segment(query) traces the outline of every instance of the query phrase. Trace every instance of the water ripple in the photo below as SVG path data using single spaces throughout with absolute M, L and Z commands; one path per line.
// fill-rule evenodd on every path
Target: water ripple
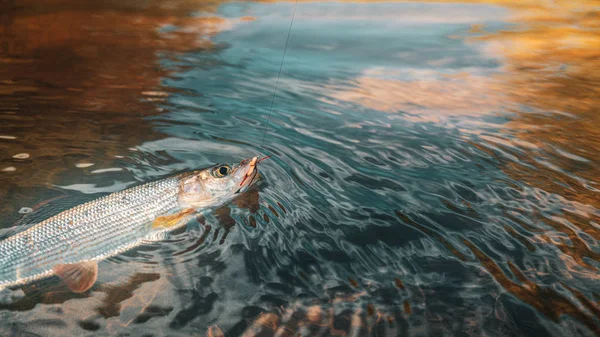
M 115 4 L 88 9 L 110 24 L 98 33 L 126 27 L 126 44 L 115 46 L 121 59 L 137 59 L 116 76 L 112 71 L 122 66 L 96 45 L 103 38 L 87 36 L 73 46 L 73 68 L 61 72 L 74 78 L 54 79 L 18 66 L 13 79 L 0 78 L 0 121 L 0 177 L 4 182 L 2 210 L 8 225 L 21 216 L 17 211 L 25 206 L 36 210 L 18 222 L 29 226 L 36 217 L 49 214 L 36 204 L 48 204 L 54 212 L 70 207 L 53 199 L 60 193 L 80 201 L 175 172 L 258 155 L 273 155 L 259 167 L 264 180 L 232 202 L 200 216 L 162 242 L 145 245 L 101 263 L 99 281 L 87 294 L 71 294 L 55 277 L 0 296 L 1 334 L 50 335 L 64 334 L 206 336 L 311 335 L 341 335 L 600 336 L 598 272 L 600 265 L 600 204 L 598 200 L 598 137 L 594 95 L 579 97 L 579 92 L 591 92 L 595 51 L 584 49 L 573 59 L 562 59 L 565 39 L 548 39 L 561 46 L 539 54 L 556 59 L 556 64 L 579 64 L 590 73 L 548 75 L 551 64 L 528 52 L 545 44 L 524 27 L 512 32 L 503 8 L 481 4 L 353 3 L 300 3 L 272 113 L 270 105 L 293 3 L 230 3 L 208 8 L 194 1 L 161 6 L 150 0 L 145 16 L 135 5 Z M 60 6 L 59 18 L 81 19 Z M 552 29 L 550 13 L 536 29 Z M 80 57 L 96 65 L 80 69 Z M 524 21 L 549 7 L 534 8 Z M 583 17 L 571 20 L 595 28 Z M 560 15 L 579 15 L 569 7 Z M 130 27 L 132 12 L 141 15 Z M 115 80 L 121 77 L 132 77 L 126 84 Z M 35 58 L 21 61 L 55 63 Z M 31 16 L 43 20 L 41 12 Z

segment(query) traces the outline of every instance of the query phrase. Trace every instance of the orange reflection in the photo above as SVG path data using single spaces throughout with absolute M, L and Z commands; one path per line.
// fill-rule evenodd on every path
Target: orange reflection
M 584 258 L 600 261 L 600 255 L 589 247 L 580 236 L 582 232 L 596 240 L 600 240 L 600 229 L 595 225 L 599 220 L 600 200 L 597 195 L 600 175 L 600 112 L 600 27 L 598 1 L 546 3 L 542 1 L 532 1 L 527 3 L 503 1 L 514 10 L 512 20 L 519 25 L 517 29 L 485 35 L 477 39 L 488 43 L 487 52 L 503 56 L 505 73 L 497 78 L 506 98 L 515 103 L 532 108 L 535 112 L 519 111 L 517 117 L 507 124 L 504 132 L 522 142 L 534 146 L 519 146 L 520 154 L 496 142 L 494 146 L 516 157 L 517 161 L 502 161 L 504 171 L 517 180 L 564 198 L 564 220 L 572 224 L 575 229 L 571 228 L 561 221 L 540 216 L 536 218 L 554 230 L 566 234 L 570 242 L 547 242 L 557 245 L 562 252 L 570 256 L 581 266 L 595 270 Z
M 28 0 L 0 1 L 0 157 L 3 161 L 0 171 L 0 198 L 5 199 L 9 189 L 14 186 L 20 188 L 55 182 L 56 175 L 65 173 L 80 164 L 83 171 L 88 173 L 97 168 L 118 167 L 115 156 L 127 155 L 128 149 L 145 141 L 160 137 L 143 118 L 160 112 L 155 103 L 163 101 L 171 93 L 161 87 L 161 80 L 170 71 L 158 64 L 161 53 L 167 57 L 194 50 L 212 48 L 209 38 L 219 31 L 229 27 L 235 22 L 214 16 L 193 17 L 189 14 L 195 11 L 211 12 L 219 2 L 194 0 L 150 1 L 143 2 L 55 0 L 40 2 Z M 2 204 L 4 213 L 13 213 L 15 205 Z M 25 153 L 27 158 L 13 156 Z
M 539 311 L 554 321 L 558 323 L 562 315 L 568 315 L 578 320 L 584 324 L 592 331 L 600 336 L 600 327 L 591 316 L 583 312 L 566 298 L 550 287 L 542 287 L 529 280 L 515 265 L 508 261 L 509 268 L 516 278 L 520 281 L 521 285 L 509 279 L 495 262 L 468 240 L 464 239 L 463 242 L 476 256 L 485 269 L 489 272 L 500 285 L 516 297 L 534 307 Z
M 497 88 L 513 106 L 523 106 L 529 109 L 512 109 L 517 115 L 502 129 L 503 139 L 482 139 L 516 159 L 510 161 L 502 158 L 499 162 L 503 171 L 529 188 L 537 188 L 563 198 L 563 213 L 560 218 L 543 215 L 539 211 L 521 212 L 535 223 L 536 227 L 527 224 L 515 215 L 506 213 L 507 217 L 530 233 L 535 233 L 533 242 L 508 226 L 504 229 L 531 251 L 539 244 L 552 244 L 560 249 L 564 268 L 572 275 L 597 280 L 597 268 L 589 261 L 600 261 L 600 255 L 581 237 L 584 233 L 595 240 L 600 240 L 600 229 L 594 225 L 599 219 L 600 200 L 597 195 L 599 180 L 600 126 L 600 85 L 600 13 L 598 1 L 546 2 L 537 0 L 525 2 L 505 0 L 498 2 L 512 9 L 511 21 L 517 24 L 517 28 L 496 33 L 487 33 L 472 40 L 486 42 L 488 54 L 502 56 L 503 74 L 496 76 Z M 567 314 L 582 322 L 599 336 L 600 329 L 593 319 L 553 289 L 541 287 L 529 280 L 509 261 L 509 268 L 522 284 L 517 284 L 506 277 L 494 262 L 470 242 L 464 241 L 483 265 L 505 289 L 557 322 L 562 314 Z M 565 285 L 590 312 L 598 316 L 597 310 L 583 294 Z M 499 158 L 494 151 L 477 146 L 481 150 Z
M 559 257 L 569 272 L 592 279 L 597 279 L 597 268 L 590 261 L 600 262 L 600 255 L 581 235 L 587 235 L 594 240 L 600 240 L 600 197 L 600 128 L 600 22 L 599 1 L 548 2 L 540 1 L 487 0 L 479 3 L 498 4 L 512 9 L 509 20 L 516 24 L 516 28 L 489 33 L 484 25 L 471 26 L 471 32 L 482 36 L 465 39 L 469 42 L 485 43 L 484 52 L 502 61 L 502 71 L 496 75 L 483 78 L 469 72 L 450 77 L 432 70 L 422 73 L 419 80 L 401 81 L 380 78 L 379 72 L 368 72 L 357 79 L 355 88 L 336 93 L 336 98 L 386 112 L 405 112 L 409 114 L 406 118 L 417 121 L 438 122 L 444 116 L 487 114 L 504 110 L 516 114 L 498 135 L 490 136 L 475 133 L 483 144 L 487 143 L 511 156 L 514 160 L 508 160 L 485 146 L 471 142 L 475 147 L 497 158 L 502 170 L 515 180 L 561 197 L 565 205 L 561 219 L 543 216 L 537 212 L 527 215 L 541 225 L 537 229 L 517 221 L 526 231 L 536 233 L 537 242 L 533 242 L 509 226 L 504 226 L 505 230 L 532 252 L 540 244 L 556 245 L 564 255 Z M 437 240 L 460 258 L 465 258 L 451 243 L 438 234 L 418 224 L 401 214 L 396 214 L 405 222 Z M 591 272 L 577 270 L 574 264 L 586 268 Z M 440 61 L 431 67 L 443 65 L 444 59 Z M 528 303 L 534 299 L 523 297 Z
M 237 206 L 237 207 L 248 210 L 251 214 L 249 217 L 249 225 L 256 228 L 256 221 L 252 214 L 256 213 L 260 207 L 259 202 L 259 194 L 257 189 L 253 188 L 240 195 L 231 202 Z M 219 222 L 220 225 L 224 232 L 220 240 L 220 244 L 224 243 L 228 235 L 236 223 L 235 219 L 231 218 L 231 208 L 227 206 L 223 206 L 214 211 L 214 213 Z M 221 228 L 217 228 L 212 239 L 215 240 L 218 236 Z
M 491 113 L 498 110 L 507 104 L 503 97 L 502 93 L 496 90 L 497 82 L 493 79 L 466 73 L 462 73 L 454 76 L 440 75 L 438 79 L 434 76 L 424 76 L 431 77 L 413 81 L 404 81 L 378 78 L 373 76 L 366 75 L 355 80 L 355 88 L 345 91 L 337 91 L 332 94 L 334 98 L 355 103 L 373 109 L 389 112 L 406 112 L 411 115 L 410 119 L 417 121 L 432 122 L 439 122 L 442 117 L 450 115 L 462 115 L 471 116 Z
M 249 325 L 241 336 L 250 337 L 270 335 L 279 336 L 320 336 L 324 335 L 339 336 L 366 336 L 393 335 L 397 334 L 397 319 L 402 317 L 402 312 L 386 313 L 377 309 L 371 304 L 367 304 L 364 309 L 360 305 L 350 309 L 347 302 L 336 299 L 331 303 L 323 306 L 313 304 L 307 306 L 297 303 L 280 310 L 264 312 L 251 320 Z M 229 335 L 217 326 L 210 326 L 204 335 L 205 337 Z M 403 309 L 407 315 L 411 313 L 410 305 L 404 301 Z

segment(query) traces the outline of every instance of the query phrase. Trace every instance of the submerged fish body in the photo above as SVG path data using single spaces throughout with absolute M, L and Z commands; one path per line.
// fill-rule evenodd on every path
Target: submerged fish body
M 164 233 L 185 225 L 195 213 L 207 208 L 218 206 L 248 188 L 256 179 L 258 172 L 255 168 L 258 161 L 254 158 L 236 165 L 220 164 L 204 170 L 192 171 L 122 190 L 64 211 L 0 242 L 0 289 L 24 284 L 56 274 L 75 292 L 85 291 L 94 284 L 97 276 L 97 261 L 116 255 L 146 242 L 159 240 Z
M 92 260 L 100 260 L 119 253 L 142 243 L 144 239 L 152 233 L 152 228 L 146 224 L 161 215 L 177 211 L 180 207 L 177 201 L 178 179 L 168 178 L 114 193 L 67 210 L 5 240 L 0 242 L 0 287 L 25 283 L 54 274 L 53 267 L 62 264 L 70 264 Z

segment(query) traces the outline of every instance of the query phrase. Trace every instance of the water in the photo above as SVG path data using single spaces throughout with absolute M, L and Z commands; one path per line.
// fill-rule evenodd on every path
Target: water
M 238 336 L 279 335 L 518 336 L 600 336 L 598 156 L 600 152 L 598 126 L 598 11 L 592 4 L 504 4 L 299 2 L 271 119 L 262 144 L 272 96 L 294 3 L 103 2 L 82 4 L 65 1 L 30 7 L 26 1 L 0 2 L 0 158 L 1 227 L 7 228 L 20 218 L 23 206 L 33 208 L 38 216 L 183 169 L 196 168 L 257 155 L 274 155 L 260 168 L 265 180 L 234 202 L 191 224 L 165 242 L 145 246 L 100 263 L 99 281 L 88 293 L 75 295 L 54 278 L 24 287 L 0 307 L 0 333 L 9 336 Z

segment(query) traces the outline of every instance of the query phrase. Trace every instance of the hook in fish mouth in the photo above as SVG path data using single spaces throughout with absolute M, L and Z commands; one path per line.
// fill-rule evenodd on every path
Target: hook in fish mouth
M 261 176 L 256 170 L 255 172 L 250 179 L 247 184 L 244 185 L 239 188 L 234 194 L 238 194 L 244 192 L 246 188 L 248 188 L 258 180 L 259 180 Z
M 243 179 L 240 183 L 240 188 L 234 193 L 236 194 L 240 193 L 244 187 L 247 187 L 253 184 L 258 178 L 260 176 L 257 169 L 257 164 L 264 160 L 269 158 L 271 156 L 266 156 L 258 160 L 258 157 L 254 157 L 251 159 L 245 159 L 239 164 L 242 165 L 250 161 L 248 170 L 245 175 Z

